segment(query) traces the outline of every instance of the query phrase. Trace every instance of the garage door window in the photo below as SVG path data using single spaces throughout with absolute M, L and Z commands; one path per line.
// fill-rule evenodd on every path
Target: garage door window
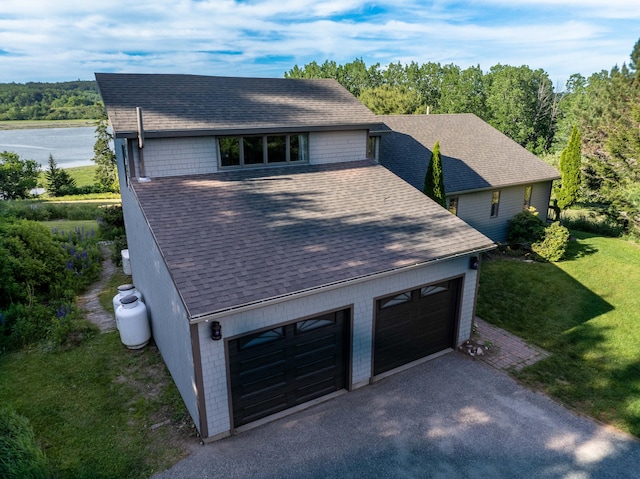
M 322 319 L 318 318 L 317 319 L 313 319 L 302 321 L 296 323 L 296 332 L 300 333 L 313 330 L 319 328 L 330 325 L 335 323 L 335 318 L 326 318 Z
M 381 309 L 405 303 L 411 301 L 412 297 L 411 296 L 411 290 L 406 292 L 402 293 L 392 297 L 380 300 L 380 307 Z
M 449 284 L 445 283 L 443 284 L 430 286 L 421 288 L 420 295 L 420 297 L 424 297 L 441 292 L 449 290 L 448 289 L 448 285 Z
M 241 339 L 239 345 L 241 349 L 246 349 L 281 339 L 284 337 L 284 329 L 281 327 L 275 328 L 250 337 Z

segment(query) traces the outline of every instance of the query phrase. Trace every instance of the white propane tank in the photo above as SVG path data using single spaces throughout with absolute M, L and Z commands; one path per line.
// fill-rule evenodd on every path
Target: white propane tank
M 142 294 L 137 290 L 133 284 L 125 284 L 117 286 L 118 292 L 112 299 L 114 314 L 115 315 L 117 308 L 121 305 L 120 300 L 126 296 L 133 294 L 138 297 L 139 301 L 144 302 Z M 119 330 L 119 325 L 117 319 L 117 314 L 116 316 L 116 324 Z
M 116 318 L 119 326 L 119 330 L 122 343 L 130 349 L 139 349 L 147 345 L 151 337 L 151 333 L 145 304 L 140 301 L 136 295 L 128 295 L 120 300 L 121 305 L 116 309 Z

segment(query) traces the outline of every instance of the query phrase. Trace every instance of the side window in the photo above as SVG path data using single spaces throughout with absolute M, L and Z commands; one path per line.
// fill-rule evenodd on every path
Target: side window
M 457 216 L 458 208 L 458 197 L 450 197 L 449 202 L 448 211 Z
M 500 191 L 493 191 L 492 195 L 491 206 L 491 211 L 490 215 L 492 218 L 498 216 L 500 199 Z
M 524 200 L 523 209 L 527 210 L 528 209 L 529 209 L 531 205 L 532 185 L 528 185 L 526 186 L 525 187 Z
M 367 144 L 367 159 L 371 159 L 379 162 L 379 148 L 380 136 L 369 136 Z

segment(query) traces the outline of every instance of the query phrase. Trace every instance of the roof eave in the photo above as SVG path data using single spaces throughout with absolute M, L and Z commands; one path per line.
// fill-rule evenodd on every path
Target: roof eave
M 498 246 L 494 243 L 488 243 L 488 244 L 449 255 L 444 256 L 402 267 L 394 268 L 376 273 L 369 274 L 345 280 L 338 281 L 282 295 L 233 306 L 219 310 L 200 314 L 190 315 L 190 323 L 193 324 L 214 320 L 237 313 L 248 311 L 267 306 L 331 290 L 350 285 L 399 273 L 457 258 L 485 252 L 495 249 Z
M 533 179 L 516 183 L 510 183 L 491 185 L 485 187 L 472 189 L 458 190 L 449 192 L 445 192 L 447 197 L 457 195 L 476 193 L 480 192 L 489 191 L 502 188 L 506 188 L 533 184 L 546 182 L 555 180 L 560 179 L 560 175 L 556 175 L 556 176 L 537 179 Z
M 371 131 L 379 127 L 379 123 L 356 123 L 352 124 L 320 125 L 297 125 L 281 127 L 245 128 L 240 127 L 222 128 L 203 128 L 171 130 L 157 130 L 145 129 L 145 138 L 172 138 L 189 137 L 242 135 L 305 132 L 345 131 L 356 130 L 367 130 Z M 137 138 L 138 132 L 134 130 L 115 131 L 114 138 Z

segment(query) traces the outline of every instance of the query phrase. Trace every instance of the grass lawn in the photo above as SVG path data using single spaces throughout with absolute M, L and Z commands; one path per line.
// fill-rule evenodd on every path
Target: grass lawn
M 98 231 L 98 224 L 96 220 L 55 220 L 53 221 L 46 221 L 40 222 L 45 226 L 51 231 L 66 232 L 75 231 L 76 228 L 82 230 L 83 228 L 85 232 L 89 232 L 93 230 L 96 234 Z
M 640 437 L 640 261 L 640 245 L 615 238 L 607 238 L 573 231 L 576 240 L 570 243 L 567 260 L 556 263 L 527 263 L 510 258 L 493 258 L 482 263 L 477 313 L 480 317 L 554 353 L 550 357 L 516 374 L 518 379 L 559 399 L 568 406 Z
M 62 165 L 58 164 L 58 168 L 64 169 L 76 182 L 77 187 L 91 186 L 95 183 L 94 179 L 95 175 L 96 166 L 94 165 L 67 168 Z M 45 165 L 40 172 L 38 184 L 46 186 L 47 182 L 45 174 L 49 167 Z
M 168 467 L 187 454 L 182 446 L 190 431 L 185 408 L 163 364 L 157 348 L 150 346 L 138 351 L 129 350 L 121 344 L 118 333 L 97 334 L 73 350 L 54 352 L 36 350 L 0 355 L 0 403 L 7 405 L 28 418 L 52 466 L 55 478 L 145 478 Z
M 26 120 L 4 121 L 0 121 L 0 130 L 28 129 L 49 128 L 87 127 L 90 126 L 95 127 L 97 120 L 73 120 Z

